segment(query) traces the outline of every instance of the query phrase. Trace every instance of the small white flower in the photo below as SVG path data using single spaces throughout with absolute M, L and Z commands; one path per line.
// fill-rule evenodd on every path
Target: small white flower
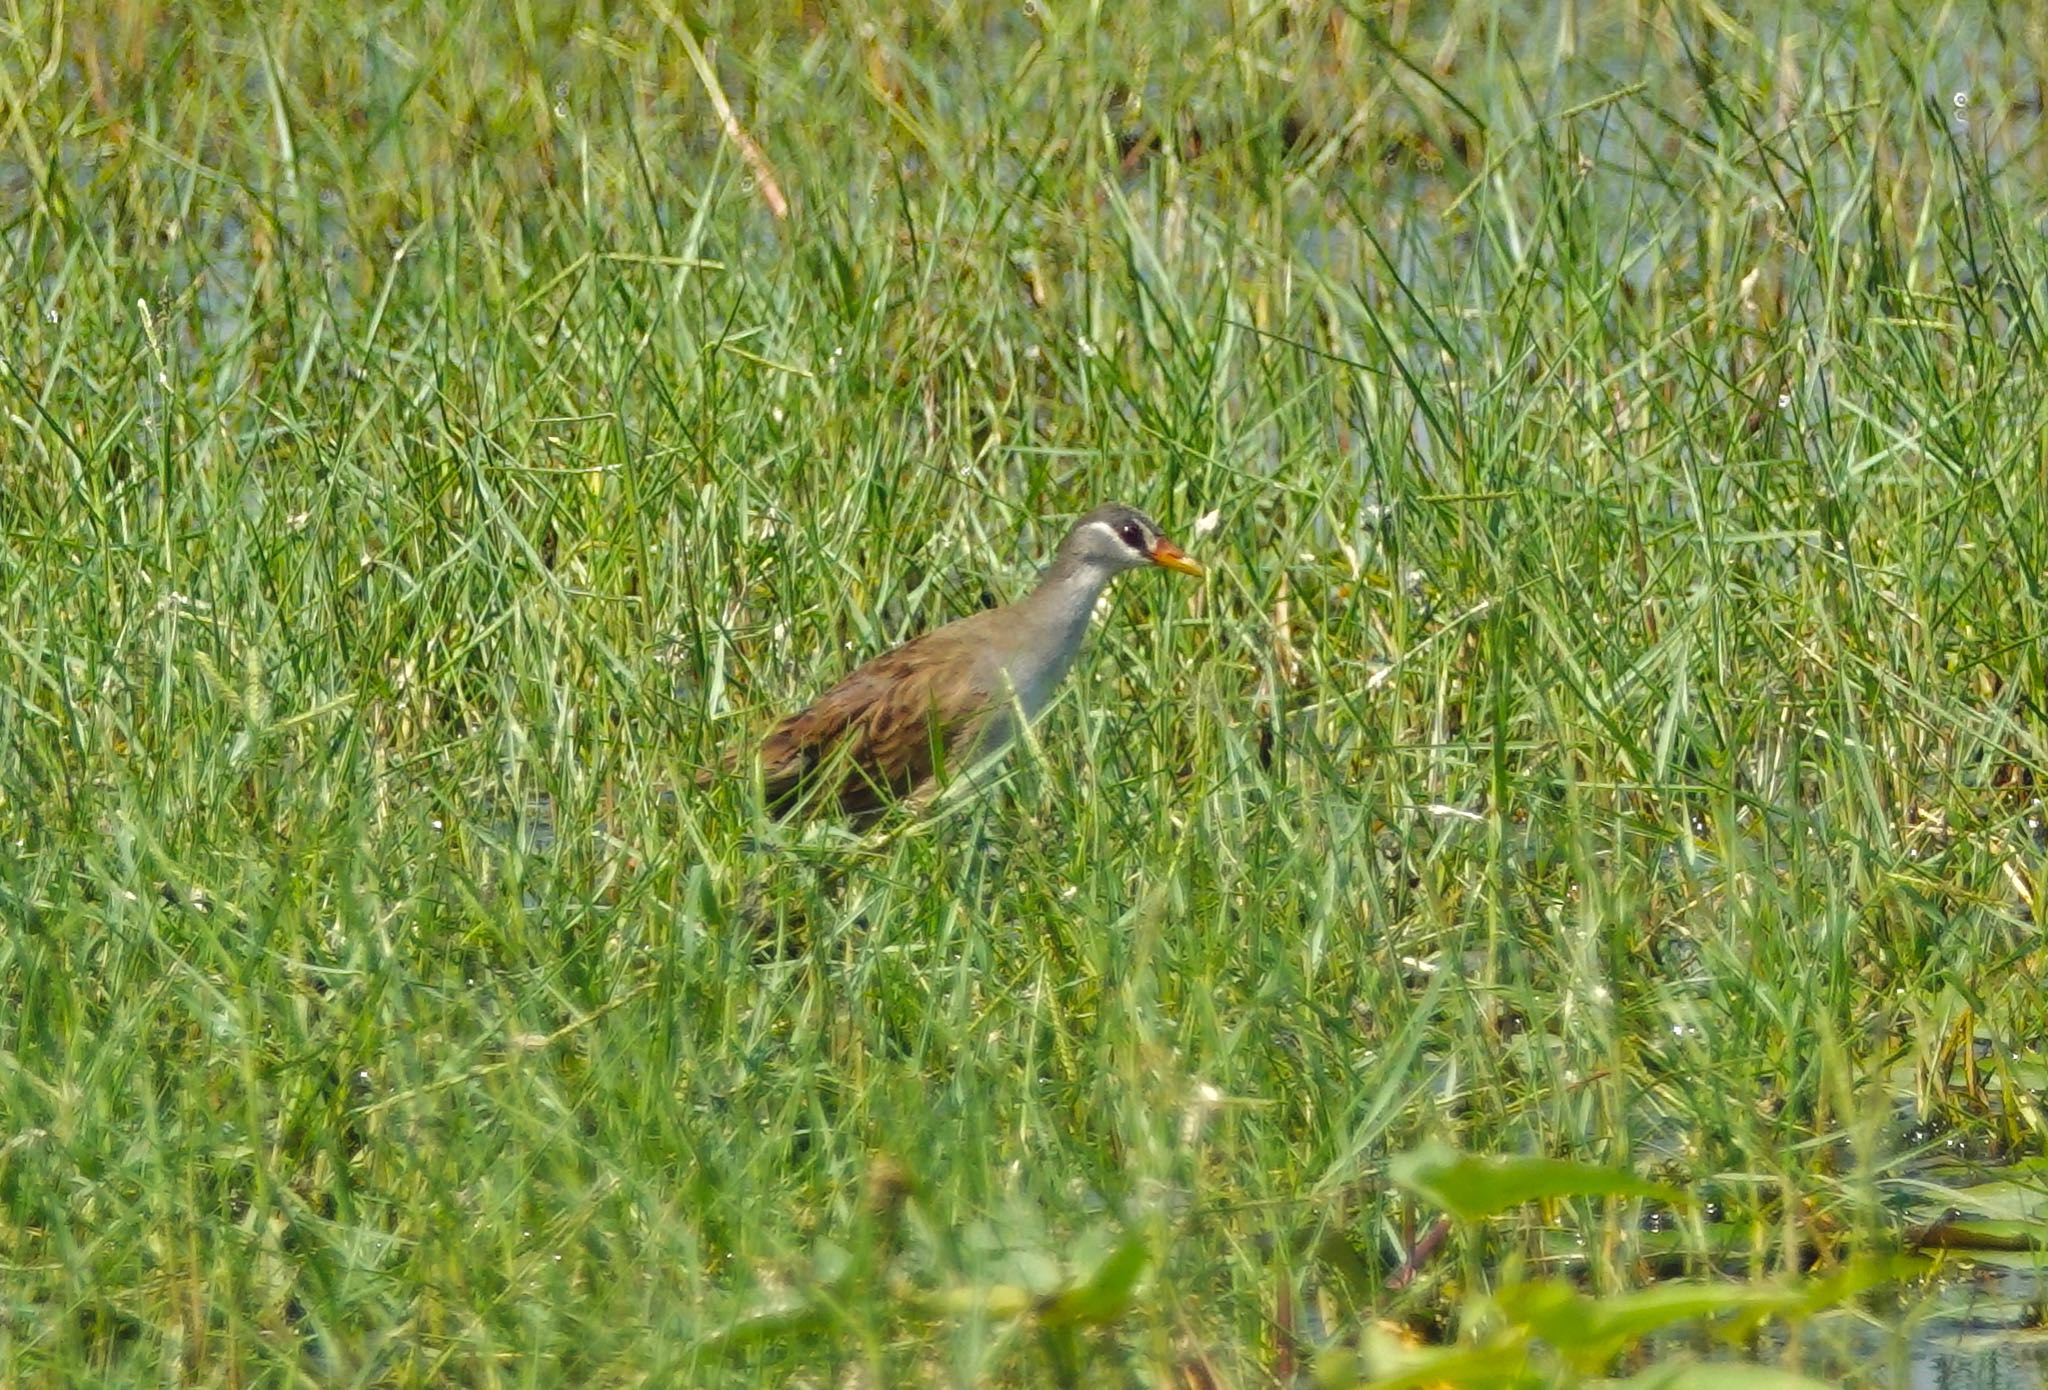
M 1180 1142 L 1185 1147 L 1190 1147 L 1199 1139 L 1209 1120 L 1225 1099 L 1223 1093 L 1210 1083 L 1198 1083 L 1183 1113 L 1180 1129 Z

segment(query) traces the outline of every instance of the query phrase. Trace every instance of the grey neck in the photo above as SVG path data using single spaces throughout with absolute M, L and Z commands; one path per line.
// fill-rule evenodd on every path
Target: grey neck
M 1107 568 L 1062 555 L 1045 571 L 1031 597 L 1035 605 L 1043 607 L 1049 614 L 1057 614 L 1080 628 L 1085 627 L 1101 594 L 1113 576 Z
M 1039 583 L 1020 607 L 1027 609 L 1024 620 L 1040 628 L 1037 638 L 1041 650 L 1070 659 L 1085 633 L 1098 600 L 1113 574 L 1103 567 L 1062 554 L 1045 571 Z

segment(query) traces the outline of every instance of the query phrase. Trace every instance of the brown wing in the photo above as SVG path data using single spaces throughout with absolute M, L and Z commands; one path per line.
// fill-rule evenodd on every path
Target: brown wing
M 971 659 L 972 637 L 956 623 L 927 634 L 864 665 L 770 732 L 759 750 L 764 786 L 770 804 L 780 810 L 803 798 L 830 792 L 849 815 L 869 815 L 932 777 L 937 750 L 950 759 L 970 745 L 991 711 L 991 691 Z

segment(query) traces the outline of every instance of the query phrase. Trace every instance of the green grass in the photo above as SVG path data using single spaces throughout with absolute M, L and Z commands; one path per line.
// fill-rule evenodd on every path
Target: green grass
M 0 18 L 0 1384 L 273 1384 L 1268 1384 L 1382 1318 L 1441 1328 L 1466 1291 L 1559 1247 L 1595 1293 L 1634 1289 L 1658 1254 L 1767 1281 L 1899 1239 L 1897 1180 L 1935 1148 L 2000 1159 L 2042 1149 L 2048 999 L 2038 925 L 2048 560 L 2048 264 L 2041 27 L 2004 8 L 1838 5 L 1828 17 L 1565 0 L 1504 21 L 1480 3 L 726 5 L 691 14 L 699 50 L 793 206 L 770 214 L 665 5 L 166 6 L 103 0 Z M 1108 497 L 1143 505 L 1213 568 L 1209 582 L 1127 578 L 1066 695 L 991 793 L 872 834 L 763 822 L 739 785 L 664 795 L 869 653 L 1025 586 L 1072 514 Z M 1648 1233 L 1631 1202 L 1568 1198 L 1464 1229 L 1406 1290 L 1383 1283 L 1436 1210 L 1388 1182 L 1389 1158 L 1428 1142 L 1625 1167 L 1718 1204 Z M 1845 1368 L 1823 1340 L 1792 1343 L 1795 1363 L 1892 1384 L 1935 1293 L 1907 1284 Z M 993 1291 L 1065 1288 L 1067 1318 L 1008 1318 Z M 1137 1283 L 1086 1274 L 1119 1246 L 1145 1253 Z

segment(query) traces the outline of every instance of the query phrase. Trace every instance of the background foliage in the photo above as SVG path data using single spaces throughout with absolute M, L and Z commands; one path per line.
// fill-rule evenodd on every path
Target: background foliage
M 13 7 L 0 24 L 0 918 L 0 1379 L 663 1382 L 1272 1382 L 1382 1316 L 1430 1329 L 1503 1258 L 1557 1266 L 1612 1295 L 1661 1268 L 1773 1277 L 1897 1235 L 1930 1162 L 2038 1153 L 2044 526 L 2041 21 L 2008 7 L 1591 3 L 985 4 L 150 4 Z M 1207 586 L 1126 580 L 1071 691 L 993 794 L 875 836 L 762 824 L 740 787 L 668 793 L 866 653 L 1024 587 L 1071 514 L 1111 496 L 1142 505 L 1215 568 Z M 1635 1169 L 1694 1196 L 1646 1226 L 1636 1204 L 1569 1197 L 1472 1228 L 1407 1288 L 1387 1280 L 1435 1211 L 1387 1184 L 1388 1155 L 1428 1141 Z M 1857 1352 L 1799 1351 L 1844 1375 L 1903 1375 L 1926 1309 L 1910 1286 Z

